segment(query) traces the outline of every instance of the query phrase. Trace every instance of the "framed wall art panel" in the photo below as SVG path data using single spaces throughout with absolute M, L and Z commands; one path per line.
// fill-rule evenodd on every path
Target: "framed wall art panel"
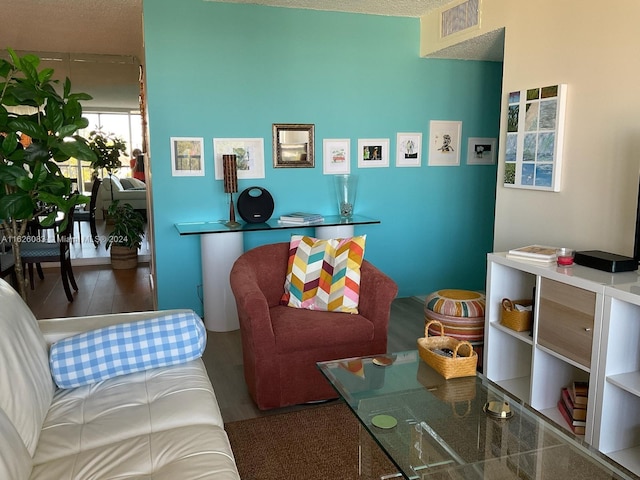
M 509 93 L 507 117 L 507 133 L 505 153 L 505 166 L 503 183 L 504 187 L 542 190 L 560 192 L 567 84 L 558 84 L 544 87 L 538 87 Z

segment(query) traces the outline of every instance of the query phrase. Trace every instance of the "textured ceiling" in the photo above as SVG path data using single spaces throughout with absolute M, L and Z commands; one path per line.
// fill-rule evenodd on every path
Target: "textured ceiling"
M 430 11 L 443 5 L 451 2 L 453 0 L 352 0 L 348 1 L 342 0 L 203 0 L 217 2 L 253 4 L 258 4 L 272 6 L 318 10 L 383 15 L 388 16 L 419 17 Z
M 15 8 L 2 9 L 2 26 L 0 30 L 0 50 L 8 47 L 22 51 L 102 54 L 142 56 L 142 0 L 13 0 Z M 297 8 L 409 17 L 418 17 L 451 1 L 446 0 L 242 0 L 223 0 L 232 3 L 245 3 Z
M 20 52 L 35 52 L 43 59 L 50 58 L 51 66 L 59 75 L 72 77 L 75 87 L 92 94 L 96 105 L 109 105 L 115 108 L 135 108 L 137 104 L 137 66 L 143 58 L 142 0 L 0 0 L 0 4 L 10 3 L 12 8 L 3 8 L 0 29 L 0 57 L 8 46 Z M 450 0 L 201 0 L 296 8 L 405 17 L 419 17 L 452 1 Z M 503 32 L 492 32 L 435 53 L 430 57 L 502 61 Z

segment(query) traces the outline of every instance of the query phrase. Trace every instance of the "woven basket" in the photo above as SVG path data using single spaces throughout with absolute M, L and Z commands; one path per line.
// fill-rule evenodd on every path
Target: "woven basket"
M 446 379 L 476 375 L 477 361 L 478 357 L 471 344 L 467 341 L 460 341 L 444 335 L 444 329 L 441 323 L 433 319 L 425 325 L 425 337 L 417 339 L 419 354 L 422 359 L 426 363 L 439 373 Z M 429 325 L 436 324 L 440 326 L 440 336 L 429 336 Z M 433 351 L 447 348 L 453 351 L 453 357 L 443 356 Z
M 517 332 L 531 330 L 532 320 L 532 311 L 519 311 L 515 308 L 515 304 L 526 306 L 532 305 L 532 300 L 525 299 L 521 300 L 511 300 L 506 298 L 502 300 L 501 307 L 501 324 Z

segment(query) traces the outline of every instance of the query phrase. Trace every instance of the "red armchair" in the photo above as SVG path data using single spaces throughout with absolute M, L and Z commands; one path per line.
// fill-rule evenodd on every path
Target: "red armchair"
M 397 293 L 396 283 L 366 260 L 362 264 L 358 314 L 312 311 L 280 305 L 287 269 L 289 243 L 278 243 L 257 247 L 242 254 L 233 265 L 230 276 L 231 287 L 236 300 L 242 340 L 245 379 L 250 395 L 261 410 L 335 398 L 337 394 L 316 367 L 316 362 L 351 357 L 386 353 L 388 324 L 391 304 Z

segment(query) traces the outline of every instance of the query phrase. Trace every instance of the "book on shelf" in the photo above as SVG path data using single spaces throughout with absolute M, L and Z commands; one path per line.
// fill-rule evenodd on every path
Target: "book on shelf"
M 299 212 L 294 212 L 285 215 L 281 215 L 279 219 L 281 222 L 294 223 L 317 222 L 323 221 L 324 217 L 320 214 L 315 213 Z
M 586 405 L 575 405 L 571 398 L 568 388 L 562 388 L 562 399 L 570 415 L 573 420 L 586 421 Z
M 559 400 L 557 405 L 558 409 L 562 416 L 569 426 L 574 433 L 578 435 L 584 435 L 586 428 L 586 421 L 573 420 L 569 414 L 562 400 Z
M 554 263 L 557 259 L 556 247 L 537 245 L 531 245 L 510 250 L 506 253 L 508 258 L 522 259 L 531 261 L 535 261 L 543 263 Z
M 324 220 L 325 219 L 321 218 L 319 219 L 307 221 L 289 221 L 280 219 L 278 220 L 278 224 L 282 225 L 293 226 L 302 226 L 319 224 L 323 223 Z
M 586 408 L 588 401 L 588 390 L 589 386 L 588 382 L 573 382 L 569 391 L 571 399 L 574 405 L 579 406 Z

